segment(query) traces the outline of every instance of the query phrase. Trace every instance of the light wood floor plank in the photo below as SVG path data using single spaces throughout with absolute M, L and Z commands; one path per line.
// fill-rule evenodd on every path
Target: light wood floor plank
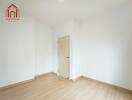
M 47 75 L 39 77 L 33 81 L 20 85 L 17 86 L 3 91 L 0 91 L 0 100 L 132 100 L 132 93 L 125 91 L 124 91 L 121 89 L 120 89 L 107 85 L 84 78 L 79 78 L 79 79 L 75 81 L 71 81 L 57 76 L 54 74 L 47 74 Z

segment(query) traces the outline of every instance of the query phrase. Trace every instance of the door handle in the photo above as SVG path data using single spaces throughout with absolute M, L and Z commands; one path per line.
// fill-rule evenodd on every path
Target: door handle
M 69 58 L 71 57 L 67 57 L 65 58 Z

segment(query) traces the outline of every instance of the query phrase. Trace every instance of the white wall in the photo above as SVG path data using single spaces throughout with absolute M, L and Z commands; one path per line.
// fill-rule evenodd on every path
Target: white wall
M 21 16 L 21 20 L 12 22 L 7 20 L 6 19 L 4 15 L 5 13 L 3 8 L 0 12 L 2 16 L 0 16 L 0 87 L 6 86 L 11 84 L 26 80 L 31 79 L 34 77 L 35 65 L 35 38 L 34 21 L 26 16 Z
M 128 14 L 130 14 L 129 9 L 125 7 L 122 7 L 122 8 L 114 12 L 96 16 L 89 19 L 89 21 L 83 22 L 77 27 L 76 31 L 72 34 L 73 48 L 74 62 L 74 67 L 78 67 L 79 71 L 83 71 L 79 74 L 95 79 L 112 84 L 123 87 L 128 89 L 132 89 L 132 78 L 130 77 L 132 72 L 131 53 L 132 42 L 130 38 L 132 36 L 131 34 L 132 30 L 130 26 L 132 25 L 132 17 Z
M 112 31 L 110 30 L 115 31 L 113 25 L 112 25 L 110 29 L 107 29 L 105 28 L 110 26 L 107 24 L 99 26 L 95 24 L 84 24 L 86 25 L 82 25 L 80 29 L 79 29 L 77 34 L 74 34 L 72 37 L 73 58 L 74 56 L 73 60 L 74 64 L 73 67 L 77 67 L 78 68 L 77 73 L 81 72 L 80 73 L 80 75 L 86 76 L 95 79 L 119 86 L 130 89 L 132 89 L 131 85 L 132 83 L 132 78 L 130 77 L 132 72 L 131 71 L 131 65 L 128 64 L 131 63 L 127 61 L 128 59 L 131 60 L 128 56 L 132 53 L 129 51 L 130 45 L 127 40 L 129 39 L 125 37 L 121 35 L 123 34 L 118 34 L 117 29 L 116 32 L 110 32 Z M 126 36 L 130 34 L 124 34 Z M 118 29 L 121 30 L 121 29 L 122 28 Z
M 1 5 L 0 14 L 1 14 L 0 19 L 0 87 L 6 86 L 9 85 L 16 83 L 34 78 L 37 74 L 38 75 L 53 71 L 54 67 L 53 66 L 53 45 L 54 47 L 53 40 L 53 35 L 51 29 L 43 24 L 42 24 L 34 19 L 31 19 L 33 18 L 27 16 L 21 9 L 21 16 L 20 20 L 16 21 L 12 21 L 6 20 L 5 15 L 6 4 L 4 4 L 3 7 Z
M 64 25 L 60 25 L 60 30 L 58 27 L 58 32 L 57 36 L 60 37 L 67 35 L 70 35 L 71 39 L 71 64 L 72 74 L 70 78 L 74 79 L 81 75 L 88 77 L 108 83 L 112 84 L 132 90 L 132 78 L 130 77 L 132 72 L 132 62 L 131 64 L 132 58 L 132 42 L 130 37 L 132 37 L 131 32 L 132 34 L 132 27 L 131 29 L 132 23 L 131 9 L 128 8 L 128 6 L 121 6 L 121 7 L 116 9 L 116 10 L 104 13 L 89 17 L 89 20 L 81 21 L 75 21 L 71 22 L 67 27 L 67 23 Z M 71 25 L 73 30 L 71 32 Z
M 54 43 L 53 45 L 54 41 L 52 40 L 54 40 L 52 31 L 51 30 L 51 29 L 43 24 L 39 23 L 41 24 L 36 24 L 36 37 L 35 35 L 36 39 L 36 75 L 38 75 L 50 72 L 54 72 L 54 68 L 55 66 L 53 64 L 54 60 L 53 62 L 54 58 L 53 60 L 54 53 L 53 55 L 54 47 L 53 49 Z
M 4 19 L 4 17 L 0 19 L 2 23 L 0 23 L 0 68 L 0 87 L 6 86 L 11 84 L 34 78 L 34 76 L 50 72 L 54 72 L 53 57 L 53 45 L 54 47 L 53 40 L 53 36 L 52 32 L 49 28 L 44 25 L 27 18 L 27 16 L 24 16 L 21 20 L 14 22 L 10 22 Z

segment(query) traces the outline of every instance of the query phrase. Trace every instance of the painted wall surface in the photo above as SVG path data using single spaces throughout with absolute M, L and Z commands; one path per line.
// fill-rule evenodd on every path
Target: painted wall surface
M 125 7 L 123 7 L 118 10 L 114 12 L 103 15 L 100 15 L 90 19 L 90 20 L 79 25 L 78 26 L 76 30 L 77 31 L 72 34 L 73 43 L 73 47 L 74 58 L 73 58 L 75 63 L 74 67 L 78 67 L 79 71 L 83 71 L 79 74 L 95 79 L 112 84 L 123 87 L 128 89 L 132 89 L 132 78 L 130 77 L 132 72 L 132 65 L 131 61 L 132 53 L 131 49 L 132 47 L 132 42 L 130 37 L 132 37 L 131 33 L 132 31 L 131 24 L 132 26 L 132 19 L 130 11 L 131 10 Z
M 36 75 L 44 74 L 45 73 L 52 72 L 54 71 L 54 67 L 53 62 L 54 62 L 53 55 L 54 48 L 52 47 L 54 46 L 53 43 L 54 43 L 53 38 L 53 34 L 50 28 L 46 26 L 45 25 L 40 23 L 41 24 L 36 24 L 36 36 L 35 34 L 36 40 L 36 69 L 35 71 Z
M 102 25 L 97 25 L 97 27 L 95 23 L 92 27 L 92 23 L 91 25 L 86 24 L 82 26 L 81 27 L 78 31 L 80 33 L 72 35 L 73 57 L 74 64 L 73 66 L 78 68 L 77 74 L 78 73 L 80 72 L 80 75 L 86 76 L 91 78 L 95 79 L 112 84 L 113 84 L 130 89 L 132 89 L 131 84 L 132 84 L 131 71 L 131 61 L 130 63 L 131 57 L 130 59 L 131 51 L 131 44 L 128 40 L 131 35 L 118 32 L 120 29 L 114 30 L 116 28 L 112 27 L 115 25 L 109 26 L 108 24 Z M 114 29 L 109 29 L 105 27 L 110 27 Z M 113 32 L 110 31 L 112 30 Z M 96 30 L 95 28 L 96 26 Z
M 37 74 L 38 75 L 53 71 L 53 45 L 53 38 L 52 33 L 49 27 L 48 27 L 32 18 L 27 16 L 26 14 L 21 11 L 21 15 L 20 20 L 16 21 L 12 21 L 6 20 L 5 13 L 5 11 L 6 7 L 2 7 L 4 8 L 0 9 L 0 43 L 0 87 L 6 86 L 9 85 L 16 83 L 34 78 Z
M 6 86 L 15 83 L 20 82 L 26 80 L 31 79 L 34 77 L 35 65 L 35 38 L 34 21 L 26 16 L 21 16 L 21 20 L 17 21 L 13 21 L 6 20 L 5 15 L 4 17 L 5 12 L 2 12 L 5 10 L 1 10 L 0 12 L 2 16 L 0 16 L 0 87 Z
M 62 25 L 61 26 L 58 32 L 58 37 L 62 37 L 68 34 L 71 38 L 71 67 L 72 71 L 71 78 L 74 79 L 81 75 L 88 77 L 105 82 L 112 84 L 129 89 L 132 89 L 132 78 L 130 77 L 132 74 L 132 62 L 131 64 L 132 58 L 132 43 L 131 39 L 132 27 L 131 29 L 132 23 L 132 18 L 131 9 L 126 6 L 120 6 L 122 7 L 108 13 L 103 13 L 102 15 L 100 14 L 93 17 L 90 17 L 89 20 L 76 22 L 78 21 L 69 23 L 69 24 L 66 29 L 66 27 Z M 72 25 L 72 31 L 70 30 Z

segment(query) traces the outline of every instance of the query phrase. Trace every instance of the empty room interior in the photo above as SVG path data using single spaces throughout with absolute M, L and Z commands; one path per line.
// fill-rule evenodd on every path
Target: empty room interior
M 0 100 L 132 100 L 132 0 L 0 0 Z

